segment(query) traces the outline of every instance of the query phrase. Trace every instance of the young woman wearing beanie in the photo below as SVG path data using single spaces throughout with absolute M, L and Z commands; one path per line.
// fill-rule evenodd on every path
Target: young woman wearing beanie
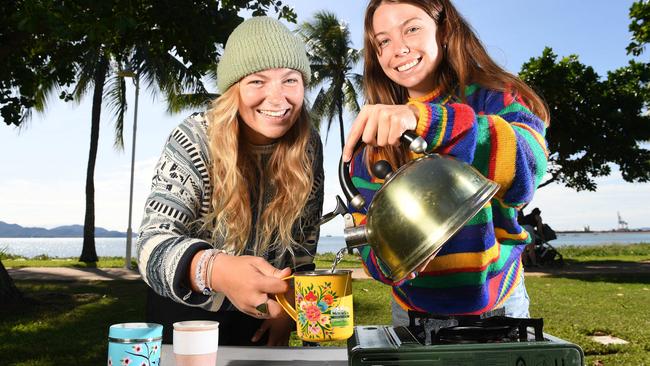
M 267 17 L 254 17 L 240 24 L 229 37 L 217 69 L 217 82 L 222 95 L 214 101 L 208 111 L 190 116 L 171 133 L 155 170 L 151 193 L 147 200 L 137 246 L 140 273 L 155 294 L 150 292 L 147 320 L 164 323 L 166 343 L 171 341 L 172 321 L 196 319 L 217 319 L 220 323 L 220 344 L 241 345 L 251 344 L 286 345 L 294 324 L 271 295 L 287 291 L 289 285 L 283 280 L 294 268 L 311 266 L 319 234 L 316 224 L 322 212 L 323 190 L 322 147 L 318 134 L 311 126 L 304 104 L 304 88 L 310 79 L 310 68 L 303 43 L 278 21 Z

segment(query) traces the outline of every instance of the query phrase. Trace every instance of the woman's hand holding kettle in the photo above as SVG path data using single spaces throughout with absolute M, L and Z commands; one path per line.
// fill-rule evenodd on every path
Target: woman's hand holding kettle
M 414 271 L 409 274 L 406 278 L 407 280 L 411 280 L 417 277 L 420 273 L 425 271 L 426 268 L 430 262 L 436 255 L 435 253 L 434 255 L 432 255 L 428 258 Z
M 364 105 L 352 125 L 343 151 L 342 157 L 344 162 L 350 161 L 354 152 L 357 143 L 360 139 L 368 145 L 375 146 L 399 145 L 401 136 L 408 130 L 416 130 L 419 113 L 416 107 L 408 105 L 388 105 L 376 104 L 376 105 Z

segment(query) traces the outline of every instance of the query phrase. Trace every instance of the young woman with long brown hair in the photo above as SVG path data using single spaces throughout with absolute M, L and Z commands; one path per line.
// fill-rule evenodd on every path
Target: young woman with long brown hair
M 380 159 L 388 160 L 396 168 L 415 157 L 400 144 L 400 137 L 406 130 L 413 130 L 428 142 L 428 151 L 451 156 L 471 164 L 487 178 L 499 183 L 500 189 L 495 198 L 442 247 L 441 251 L 407 279 L 398 283 L 391 282 L 382 270 L 381 261 L 368 246 L 361 251 L 363 261 L 372 277 L 393 285 L 393 319 L 396 324 L 407 322 L 406 310 L 452 315 L 485 313 L 504 307 L 506 315 L 528 317 L 528 297 L 525 290 L 520 255 L 529 240 L 527 233 L 517 224 L 517 210 L 530 201 L 546 169 L 548 153 L 544 136 L 549 114 L 543 101 L 517 77 L 505 71 L 491 59 L 468 24 L 448 0 L 371 0 L 366 10 L 364 46 L 365 56 L 364 82 L 367 102 L 352 125 L 343 155 L 345 162 L 353 159 L 351 167 L 357 186 L 369 204 L 382 181 L 371 175 L 369 167 Z M 367 144 L 364 152 L 354 155 L 354 147 L 360 139 Z M 364 210 L 355 214 L 357 222 L 364 222 Z
M 240 24 L 229 37 L 218 67 L 217 82 L 222 94 L 207 112 L 190 116 L 172 132 L 157 166 L 138 239 L 138 262 L 142 277 L 160 298 L 167 298 L 167 306 L 149 306 L 149 321 L 163 322 L 169 342 L 173 320 L 214 319 L 220 322 L 220 344 L 243 345 L 264 341 L 266 345 L 286 345 L 294 323 L 270 295 L 287 291 L 287 284 L 282 279 L 290 274 L 292 269 L 312 263 L 319 234 L 316 224 L 322 212 L 323 190 L 322 147 L 318 134 L 311 126 L 304 104 L 304 89 L 310 78 L 310 68 L 303 43 L 278 21 L 267 17 L 255 17 Z

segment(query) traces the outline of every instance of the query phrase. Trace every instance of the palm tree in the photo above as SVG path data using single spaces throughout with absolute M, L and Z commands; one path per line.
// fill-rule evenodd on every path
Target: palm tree
M 119 150 L 123 149 L 123 136 L 124 118 L 127 106 L 126 95 L 125 70 L 129 70 L 154 94 L 161 91 L 167 94 L 181 93 L 188 89 L 197 94 L 207 93 L 201 81 L 201 75 L 194 72 L 174 56 L 168 53 L 152 54 L 146 45 L 137 45 L 122 54 L 114 54 L 102 47 L 88 51 L 79 66 L 74 92 L 75 99 L 81 100 L 92 87 L 91 137 L 86 178 L 86 206 L 84 224 L 84 238 L 82 252 L 79 260 L 88 263 L 97 261 L 94 236 L 95 227 L 94 192 L 94 172 L 98 145 L 101 110 L 104 99 L 116 118 L 114 146 Z
M 360 59 L 360 51 L 351 47 L 350 33 L 346 25 L 339 20 L 334 13 L 322 11 L 316 13 L 312 22 L 304 22 L 298 28 L 298 32 L 306 43 L 312 70 L 312 82 L 309 89 L 319 89 L 313 103 L 311 110 L 319 129 L 321 120 L 327 121 L 327 136 L 335 116 L 338 116 L 341 142 L 342 148 L 345 143 L 345 136 L 343 120 L 344 109 L 354 113 L 360 112 L 358 97 L 362 87 L 362 76 L 351 71 Z

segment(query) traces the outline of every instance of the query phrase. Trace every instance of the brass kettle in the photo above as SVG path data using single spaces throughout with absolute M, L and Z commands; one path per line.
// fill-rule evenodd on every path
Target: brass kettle
M 431 153 L 410 161 L 393 173 L 387 161 L 379 161 L 371 168 L 374 175 L 386 181 L 376 193 L 367 211 L 365 225 L 356 225 L 350 213 L 344 213 L 338 196 L 339 205 L 333 214 L 342 213 L 345 221 L 344 235 L 347 247 L 352 248 L 368 244 L 390 271 L 389 278 L 395 281 L 403 279 L 418 268 L 425 260 L 437 253 L 448 239 L 452 236 L 469 220 L 495 195 L 499 188 L 498 184 L 487 179 L 473 167 L 452 157 Z M 341 160 L 339 166 L 339 181 L 349 204 L 362 212 L 365 204 L 363 197 L 352 183 L 349 162 L 345 163 Z M 424 153 L 427 143 L 415 133 L 408 131 L 402 137 L 402 141 L 408 143 L 411 150 L 417 153 Z

